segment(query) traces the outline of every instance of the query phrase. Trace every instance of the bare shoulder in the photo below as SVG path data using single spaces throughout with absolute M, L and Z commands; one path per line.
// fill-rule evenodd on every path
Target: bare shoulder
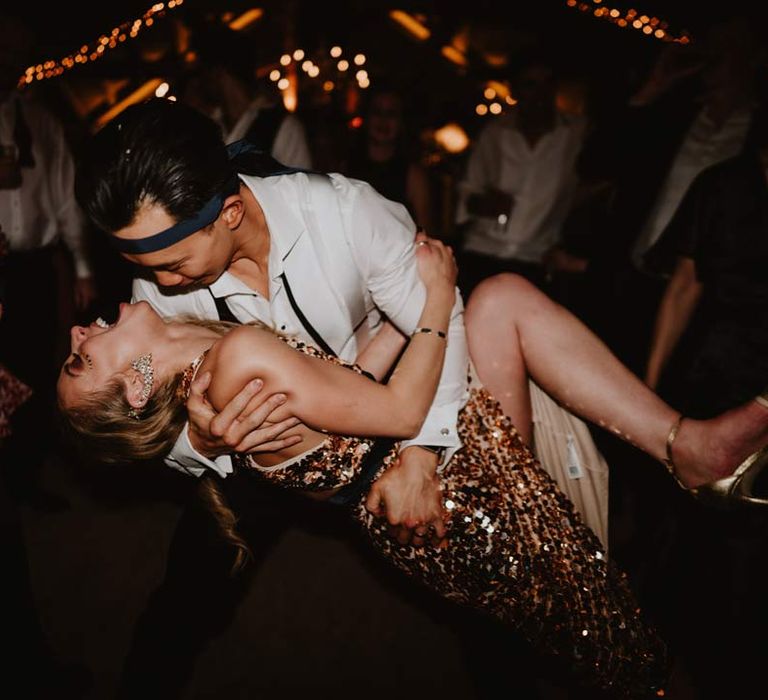
M 255 326 L 241 326 L 232 330 L 217 343 L 212 350 L 211 360 L 219 371 L 241 367 L 257 368 L 263 365 L 268 365 L 278 358 L 295 352 L 268 329 Z
M 257 378 L 262 380 L 267 385 L 274 385 L 275 381 L 288 373 L 297 353 L 267 329 L 251 326 L 241 326 L 231 331 L 213 346 L 207 359 L 206 366 L 212 373 L 211 385 L 208 392 L 210 400 L 215 405 L 225 403 L 250 381 Z

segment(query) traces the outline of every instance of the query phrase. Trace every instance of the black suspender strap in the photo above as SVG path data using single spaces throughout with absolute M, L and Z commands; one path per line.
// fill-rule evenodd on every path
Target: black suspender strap
M 336 357 L 337 354 L 326 342 L 309 321 L 303 313 L 296 302 L 286 276 L 284 272 L 279 276 L 282 280 L 290 303 L 301 324 L 313 339 L 319 348 L 329 355 Z
M 214 296 L 212 291 L 209 288 L 217 310 L 219 320 L 231 322 L 238 324 L 243 324 L 233 313 L 227 304 L 225 297 L 218 297 Z

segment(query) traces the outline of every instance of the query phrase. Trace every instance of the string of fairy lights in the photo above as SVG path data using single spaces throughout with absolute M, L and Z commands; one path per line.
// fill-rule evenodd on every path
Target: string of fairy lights
M 581 0 L 566 0 L 566 5 L 582 12 L 588 12 L 598 19 L 610 22 L 621 28 L 628 28 L 636 30 L 651 38 L 667 42 L 677 42 L 683 44 L 690 43 L 691 37 L 684 31 L 677 36 L 669 30 L 669 24 L 660 18 L 642 13 L 635 9 L 621 10 L 606 6 L 602 0 L 592 0 L 588 2 Z
M 283 54 L 279 60 L 280 68 L 276 67 L 269 72 L 269 77 L 282 93 L 285 107 L 295 109 L 300 68 L 309 78 L 318 78 L 323 72 L 322 87 L 327 92 L 333 91 L 342 82 L 349 82 L 353 73 L 359 89 L 370 87 L 370 78 L 365 66 L 367 58 L 363 53 L 345 56 L 342 46 L 332 46 L 327 55 L 310 58 L 302 48 Z M 23 87 L 34 82 L 56 77 L 77 66 L 97 60 L 130 39 L 135 39 L 143 29 L 151 27 L 155 21 L 183 4 L 185 0 L 168 0 L 155 3 L 138 18 L 120 24 L 90 43 L 58 60 L 52 59 L 27 67 L 19 82 L 19 86 Z M 634 29 L 651 38 L 667 42 L 690 43 L 691 37 L 684 31 L 677 35 L 670 31 L 668 22 L 632 8 L 623 10 L 607 6 L 603 0 L 567 0 L 565 5 L 621 27 Z M 516 103 L 507 86 L 492 81 L 485 86 L 483 98 L 475 107 L 477 116 L 496 115 Z M 167 89 L 165 82 L 157 90 Z M 258 13 L 257 18 L 264 13 L 259 9 Z
M 163 17 L 166 11 L 173 10 L 183 4 L 184 0 L 168 0 L 168 2 L 158 2 L 153 5 L 139 17 L 131 21 L 126 21 L 115 27 L 108 33 L 104 33 L 91 43 L 82 45 L 79 50 L 69 54 L 58 60 L 52 59 L 36 64 L 27 67 L 19 82 L 20 87 L 39 81 L 60 76 L 66 71 L 83 64 L 97 60 L 113 49 L 130 39 L 134 39 L 143 29 L 151 27 L 157 18 Z

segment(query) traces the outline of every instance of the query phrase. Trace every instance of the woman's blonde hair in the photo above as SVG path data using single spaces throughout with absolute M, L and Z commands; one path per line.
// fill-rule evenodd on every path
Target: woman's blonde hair
M 67 407 L 59 404 L 63 430 L 72 443 L 87 460 L 104 464 L 122 464 L 152 461 L 164 457 L 170 452 L 187 420 L 186 398 L 181 391 L 183 373 L 179 373 L 155 389 L 137 420 L 131 416 L 124 385 L 119 379 L 112 380 L 103 390 L 92 393 L 77 404 Z M 228 505 L 215 480 L 210 477 L 202 477 L 200 485 L 201 498 L 214 516 L 222 535 L 237 551 L 233 572 L 243 567 L 250 555 L 247 545 L 236 531 L 236 517 Z M 202 326 L 215 331 L 222 336 L 238 325 L 230 322 L 204 320 L 183 316 L 171 320 Z

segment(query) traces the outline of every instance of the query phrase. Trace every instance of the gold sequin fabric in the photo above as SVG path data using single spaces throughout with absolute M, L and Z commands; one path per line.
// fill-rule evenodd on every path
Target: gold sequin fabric
M 584 683 L 608 690 L 616 697 L 645 698 L 661 696 L 668 669 L 665 644 L 643 620 L 625 576 L 608 560 L 598 539 L 574 511 L 573 505 L 536 461 L 495 399 L 484 389 L 475 387 L 459 416 L 459 431 L 463 445 L 440 473 L 448 531 L 447 544 L 439 548 L 402 546 L 389 535 L 384 521 L 365 511 L 364 496 L 352 509 L 353 516 L 365 530 L 375 548 L 395 566 L 446 598 L 481 610 L 505 622 L 523 634 L 540 652 L 553 654 L 577 673 Z M 347 484 L 356 474 L 368 440 L 333 435 L 299 461 L 261 474 L 278 485 L 305 490 L 326 489 Z M 299 350 L 323 357 L 317 349 L 296 345 Z M 396 447 L 384 461 L 380 474 L 396 454 Z

